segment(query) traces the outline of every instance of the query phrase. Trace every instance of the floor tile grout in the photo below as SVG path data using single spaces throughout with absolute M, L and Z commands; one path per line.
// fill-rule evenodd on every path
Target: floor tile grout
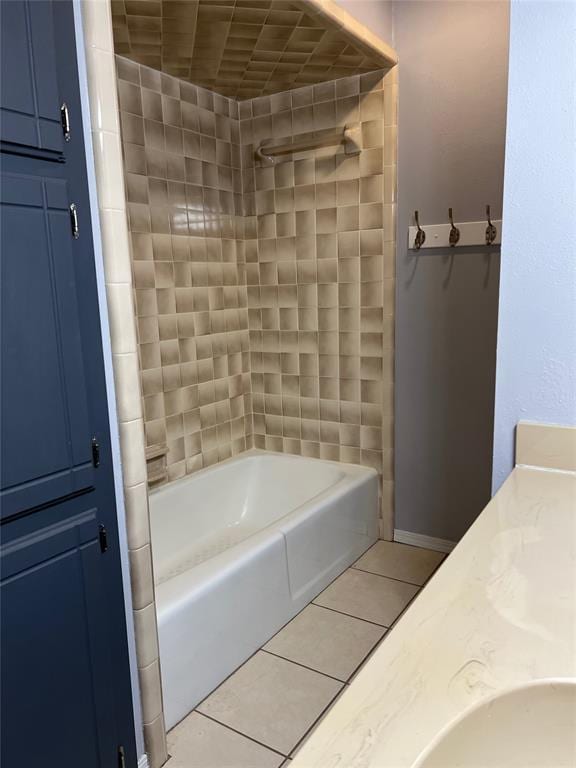
M 381 624 L 377 622 L 366 619 L 352 614 L 319 604 L 312 600 L 312 604 L 321 607 L 339 614 L 358 619 L 365 622 L 385 629 L 389 629 L 389 626 Z
M 237 667 L 225 678 L 208 694 L 197 704 L 193 711 L 199 711 L 199 707 L 214 693 L 223 685 L 237 672 L 255 656 L 263 649 L 260 647 L 247 658 Z M 179 721 L 170 730 L 177 727 L 188 715 L 187 715 Z M 203 715 L 205 713 L 199 712 Z
M 250 736 L 243 732 L 236 729 L 212 716 L 206 714 L 197 710 L 192 710 L 202 716 L 237 734 L 262 747 L 284 758 L 289 757 L 290 753 L 284 753 Z
M 312 732 L 320 721 L 331 708 L 339 697 L 343 694 L 348 684 L 344 683 L 341 688 L 334 696 L 302 736 L 298 742 L 296 743 L 287 756 L 288 757 L 292 758 L 297 750 L 299 749 L 307 738 Z
M 346 686 L 361 667 L 383 641 L 389 629 L 382 625 L 328 608 L 313 603 L 309 603 L 307 607 L 312 604 L 316 607 L 342 615 L 384 630 L 382 636 L 377 639 L 353 670 L 348 677 L 344 680 L 304 664 L 295 660 L 269 650 L 263 647 L 260 650 L 269 654 L 285 660 L 340 683 Z
M 312 605 L 313 607 L 328 611 L 339 612 L 334 609 L 332 609 L 314 602 L 322 593 L 316 596 L 306 607 L 306 608 Z M 355 619 L 357 621 L 362 622 L 368 624 L 374 625 L 376 623 L 369 620 L 355 616 L 347 614 L 343 614 Z M 376 624 L 376 626 L 380 627 L 382 625 Z
M 423 588 L 422 586 L 416 593 L 409 601 L 397 617 L 393 621 L 388 629 L 389 633 L 391 631 L 400 619 L 420 594 Z
M 355 668 L 349 676 L 346 681 L 346 685 L 349 685 L 351 680 L 370 657 L 375 651 L 382 643 L 386 637 L 388 633 L 388 629 L 386 629 L 382 636 L 376 641 L 372 647 Z
M 295 660 L 274 652 L 268 650 L 264 648 L 259 649 L 263 652 L 275 657 L 291 663 L 308 670 L 339 683 L 345 684 L 347 680 L 343 680 L 334 676 L 313 668 Z
M 344 685 L 324 710 L 318 717 L 306 732 L 290 753 L 288 757 L 293 757 L 295 752 L 301 747 L 304 742 L 312 732 L 319 722 L 350 685 L 353 679 L 360 669 L 385 641 L 388 634 L 392 628 L 405 612 L 420 593 L 425 585 L 422 585 L 403 610 L 397 616 L 389 627 L 385 627 L 381 624 L 365 619 L 359 619 L 377 627 L 381 627 L 386 630 L 383 636 L 378 640 L 352 673 Z M 354 618 L 359 618 L 359 617 L 321 605 L 320 608 L 325 608 L 330 611 Z
M 210 721 L 284 759 L 279 768 L 288 765 L 288 760 L 292 759 L 321 721 L 342 695 L 387 638 L 389 633 L 398 622 L 446 559 L 447 555 L 439 562 L 423 583 L 419 584 L 379 573 L 356 566 L 363 555 L 338 576 L 318 595 L 305 606 L 268 640 L 232 672 L 209 694 L 197 706 L 193 711 Z M 271 746 L 198 709 L 211 696 L 231 677 L 241 669 L 260 652 L 287 662 L 338 683 L 340 687 L 292 748 L 285 752 Z M 348 677 L 344 680 L 265 648 L 268 643 L 279 634 L 310 606 L 326 610 L 380 628 L 382 634 L 358 663 Z M 347 571 L 352 569 L 382 578 L 412 586 L 417 590 L 405 606 L 388 626 L 345 611 L 323 605 L 316 602 L 329 587 Z M 417 550 L 422 548 L 395 542 L 391 543 Z M 191 712 L 179 722 L 182 722 L 193 713 Z
M 369 570 L 365 568 L 361 568 L 356 565 L 353 565 L 349 568 L 356 570 L 366 573 L 384 578 L 397 582 L 420 588 L 421 588 L 425 585 L 397 578 L 384 574 L 379 573 Z

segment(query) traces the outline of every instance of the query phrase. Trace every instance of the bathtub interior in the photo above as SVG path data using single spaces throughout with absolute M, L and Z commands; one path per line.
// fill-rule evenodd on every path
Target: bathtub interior
M 194 476 L 193 497 L 190 492 L 190 478 L 185 478 L 162 487 L 150 494 L 150 518 L 153 547 L 154 569 L 156 584 L 161 584 L 183 571 L 206 561 L 272 524 L 341 481 L 347 474 L 337 466 L 322 461 L 312 462 L 283 455 L 256 453 L 228 462 L 224 483 L 220 481 L 220 465 Z M 189 530 L 189 536 L 182 535 Z

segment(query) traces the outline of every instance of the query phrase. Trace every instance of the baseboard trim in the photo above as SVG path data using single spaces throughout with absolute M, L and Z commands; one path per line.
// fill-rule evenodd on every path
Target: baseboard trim
M 405 544 L 429 549 L 446 553 L 450 553 L 458 543 L 453 541 L 429 536 L 427 535 L 396 529 L 394 531 L 394 541 Z
M 149 768 L 148 756 L 145 752 L 143 755 L 141 755 L 138 761 L 138 768 Z

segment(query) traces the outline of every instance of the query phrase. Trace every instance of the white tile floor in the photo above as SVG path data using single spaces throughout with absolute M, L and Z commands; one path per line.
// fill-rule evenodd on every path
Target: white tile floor
M 278 768 L 289 765 L 290 759 L 380 641 L 385 641 L 385 634 L 430 577 L 445 556 L 437 552 L 379 540 L 368 552 L 324 590 L 320 595 L 210 695 L 189 715 L 168 733 L 168 749 L 171 756 L 166 768 Z

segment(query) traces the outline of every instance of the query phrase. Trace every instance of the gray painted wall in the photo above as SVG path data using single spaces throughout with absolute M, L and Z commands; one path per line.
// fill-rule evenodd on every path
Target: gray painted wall
M 482 219 L 487 202 L 491 204 L 494 218 L 501 216 L 506 114 L 509 4 L 505 2 L 460 2 L 396 2 L 394 8 L 395 41 L 399 57 L 399 143 L 396 356 L 396 529 L 457 541 L 490 499 L 499 264 L 499 254 L 428 251 L 416 256 L 407 249 L 407 231 L 414 209 L 419 209 L 421 223 L 446 223 L 448 206 L 461 221 Z
M 415 256 L 407 249 L 407 231 L 414 209 L 419 209 L 422 223 L 446 223 L 449 205 L 460 220 L 481 220 L 487 203 L 491 204 L 494 219 L 501 216 L 506 116 L 509 9 L 507 0 L 398 0 L 392 3 L 379 0 L 337 0 L 341 6 L 395 47 L 399 56 L 399 131 L 396 344 L 395 470 L 396 492 L 396 529 L 457 541 L 490 499 L 499 275 L 499 253 L 457 251 L 454 255 L 434 251 Z
M 514 430 L 519 419 L 576 426 L 576 56 L 576 4 L 572 2 L 515 2 L 511 5 L 510 80 L 504 205 L 503 255 L 499 319 L 493 490 L 498 488 L 512 468 L 514 457 Z

